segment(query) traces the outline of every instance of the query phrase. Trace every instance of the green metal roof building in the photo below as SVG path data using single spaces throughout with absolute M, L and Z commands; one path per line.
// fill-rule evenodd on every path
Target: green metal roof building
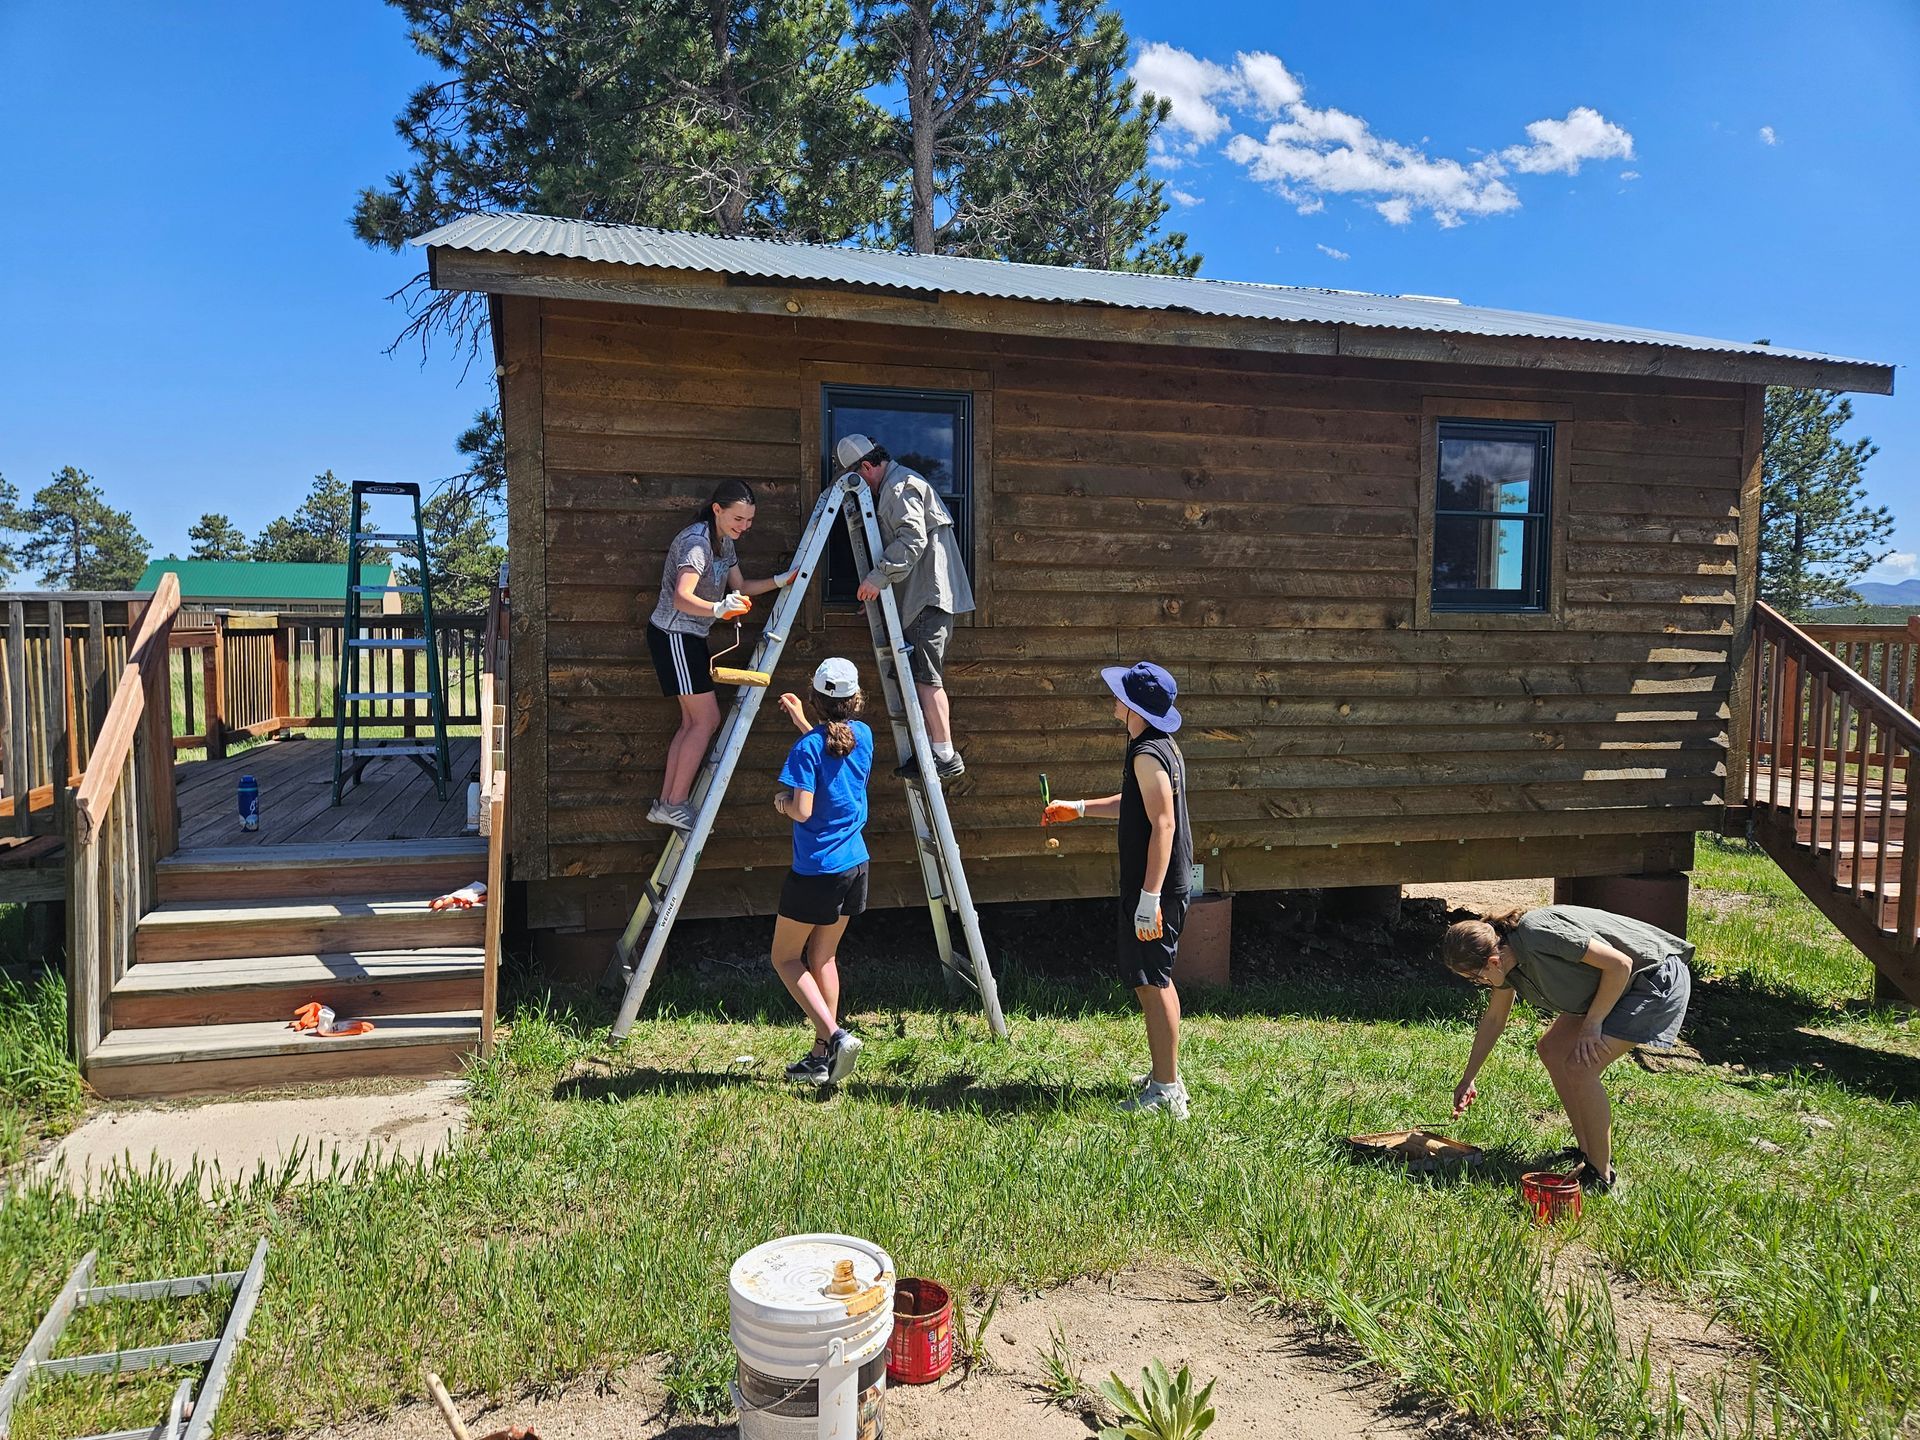
M 184 611 L 197 612 L 225 609 L 246 611 L 339 614 L 348 584 L 346 564 L 165 559 L 152 560 L 134 588 L 145 593 L 155 590 L 162 575 L 170 571 L 178 576 Z M 362 564 L 360 585 L 383 586 L 391 583 L 391 564 Z M 363 609 L 377 613 L 398 612 L 401 598 L 394 593 L 363 596 Z

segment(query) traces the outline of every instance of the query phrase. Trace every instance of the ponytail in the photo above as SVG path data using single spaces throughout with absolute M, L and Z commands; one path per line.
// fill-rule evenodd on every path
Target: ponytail
M 863 709 L 863 695 L 857 691 L 851 696 L 840 698 L 823 696 L 816 691 L 812 695 L 812 704 L 826 730 L 825 747 L 827 753 L 840 759 L 851 754 L 855 746 L 855 736 L 851 722 L 861 714 Z
M 693 522 L 704 525 L 710 544 L 717 548 L 720 540 L 715 519 L 715 507 L 723 510 L 739 503 L 757 504 L 755 493 L 747 482 L 737 479 L 728 479 L 719 483 L 709 498 L 697 512 Z

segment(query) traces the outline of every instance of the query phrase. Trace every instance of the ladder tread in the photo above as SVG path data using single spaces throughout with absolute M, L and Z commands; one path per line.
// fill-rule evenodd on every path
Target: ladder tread
M 415 650 L 423 650 L 427 647 L 425 638 L 377 637 L 354 637 L 349 639 L 349 646 L 355 648 L 377 648 Z
M 432 691 L 410 691 L 390 692 L 368 691 L 353 691 L 345 693 L 343 698 L 349 702 L 402 699 L 407 700 L 424 700 L 432 698 Z
M 408 756 L 413 755 L 430 756 L 438 754 L 435 746 L 392 746 L 379 748 L 355 747 L 343 747 L 342 754 L 350 756 Z
M 417 544 L 421 543 L 420 538 L 413 533 L 385 532 L 358 532 L 354 537 L 357 541 L 368 542 L 400 543 Z

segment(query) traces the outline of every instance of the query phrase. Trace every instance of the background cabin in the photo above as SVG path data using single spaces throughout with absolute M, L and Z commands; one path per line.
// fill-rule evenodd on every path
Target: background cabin
M 842 433 L 867 432 L 949 495 L 980 603 L 953 640 L 950 692 L 967 776 L 949 789 L 975 898 L 993 902 L 1114 893 L 1111 833 L 1075 825 L 1043 850 L 1036 772 L 1064 796 L 1116 789 L 1120 748 L 1097 667 L 1152 657 L 1179 677 L 1197 857 L 1210 891 L 1531 876 L 1671 875 L 1690 866 L 1696 830 L 1721 828 L 1755 699 L 1740 677 L 1752 634 L 1764 385 L 1891 391 L 1890 367 L 1793 351 L 1404 298 L 718 239 L 521 216 L 472 217 L 423 237 L 436 287 L 490 296 L 508 452 L 514 658 L 512 863 L 541 949 L 599 965 L 663 836 L 645 822 L 676 711 L 658 695 L 643 636 L 667 543 L 721 478 L 746 478 L 761 497 L 742 567 L 761 576 L 784 565 Z M 767 913 L 788 859 L 787 827 L 767 801 L 790 731 L 763 716 L 687 902 L 692 915 Z M 775 686 L 798 689 L 819 656 L 840 651 L 873 670 L 843 563 L 813 597 Z M 921 903 L 900 795 L 877 781 L 871 829 L 876 904 Z

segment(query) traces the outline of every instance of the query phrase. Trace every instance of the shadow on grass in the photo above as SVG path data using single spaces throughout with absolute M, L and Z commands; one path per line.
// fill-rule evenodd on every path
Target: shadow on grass
M 650 1067 L 610 1074 L 577 1075 L 562 1080 L 553 1087 L 552 1099 L 562 1102 L 593 1102 L 626 1100 L 640 1095 L 705 1093 L 767 1084 L 764 1078 L 753 1074 L 710 1071 L 670 1071 Z
M 1897 1102 L 1920 1101 L 1920 1059 L 1810 1032 L 1807 1026 L 1834 1022 L 1839 1012 L 1800 997 L 1755 985 L 1748 977 L 1735 977 L 1698 979 L 1685 1035 L 1707 1065 L 1743 1065 L 1749 1072 L 1808 1073 L 1862 1095 Z
M 965 1111 L 982 1114 L 1064 1110 L 1088 1101 L 1116 1102 L 1126 1096 L 1123 1086 L 1096 1087 L 1019 1082 L 983 1085 L 963 1071 L 924 1085 L 855 1076 L 839 1086 L 820 1086 L 810 1090 L 748 1072 L 677 1071 L 648 1067 L 613 1074 L 572 1076 L 554 1085 L 552 1097 L 559 1102 L 616 1102 L 649 1095 L 684 1095 L 750 1087 L 787 1089 L 827 1102 L 839 1095 L 861 1100 L 941 1111 Z

